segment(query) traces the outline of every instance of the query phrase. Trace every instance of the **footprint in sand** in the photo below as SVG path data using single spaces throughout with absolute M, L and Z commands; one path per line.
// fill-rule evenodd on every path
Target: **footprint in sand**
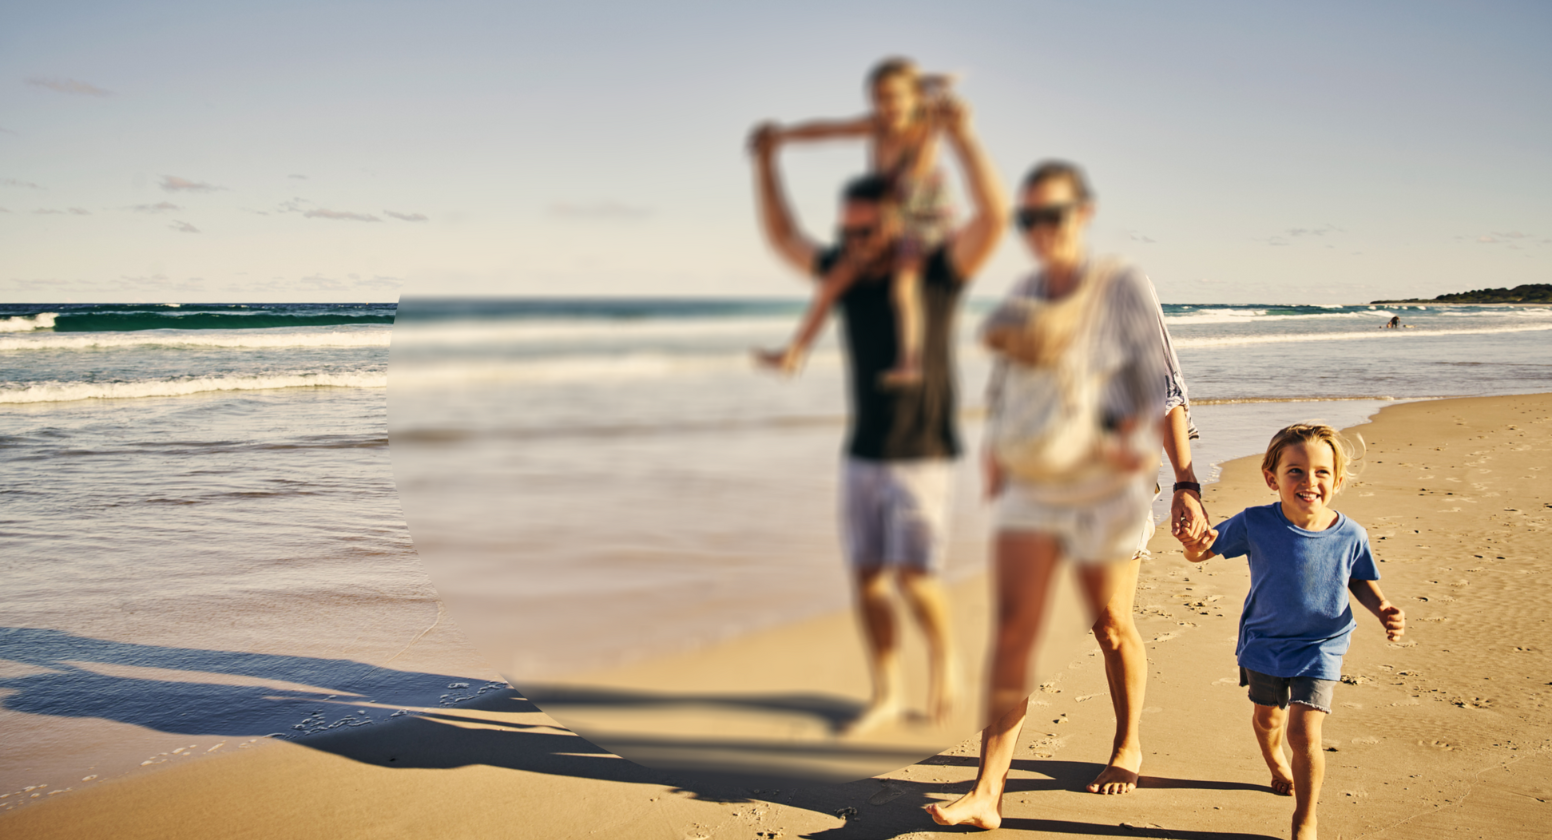
M 905 794 L 904 789 L 891 784 L 886 784 L 869 799 L 869 804 L 876 806 L 885 804 Z
M 1180 633 L 1169 632 L 1160 635 L 1149 641 L 1152 642 L 1158 642 L 1167 641 L 1179 637 Z
M 1371 736 L 1352 738 L 1352 744 L 1369 745 L 1377 744 L 1381 741 L 1379 738 Z
M 1224 677 L 1213 681 L 1212 685 L 1230 685 L 1237 686 L 1239 682 L 1237 678 L 1228 677 Z

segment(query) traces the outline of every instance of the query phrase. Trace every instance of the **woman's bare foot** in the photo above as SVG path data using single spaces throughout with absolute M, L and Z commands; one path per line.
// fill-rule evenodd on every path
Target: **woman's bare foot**
M 1136 789 L 1142 758 L 1140 749 L 1116 750 L 1105 768 L 1087 786 L 1087 790 L 1092 793 L 1109 795 L 1129 793 Z
M 763 348 L 753 348 L 751 352 L 757 364 L 785 376 L 792 376 L 802 368 L 803 355 L 797 347 L 790 347 L 779 350 L 771 350 Z
M 1270 786 L 1275 794 L 1283 796 L 1292 796 L 1294 792 L 1294 780 L 1291 774 L 1291 769 L 1285 762 L 1278 766 L 1271 766 L 1272 776 Z
M 937 824 L 948 826 L 965 825 L 988 830 L 997 829 L 1000 825 L 1002 817 L 1000 810 L 1001 796 L 973 790 L 959 799 L 946 805 L 935 803 L 928 805 L 925 809 Z

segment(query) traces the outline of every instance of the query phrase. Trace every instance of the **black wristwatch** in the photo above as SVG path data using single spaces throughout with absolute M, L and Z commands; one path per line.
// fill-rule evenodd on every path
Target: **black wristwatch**
M 1199 497 L 1201 493 L 1201 485 L 1197 482 L 1175 482 L 1173 486 L 1173 491 L 1178 492 L 1184 490 L 1194 491 Z

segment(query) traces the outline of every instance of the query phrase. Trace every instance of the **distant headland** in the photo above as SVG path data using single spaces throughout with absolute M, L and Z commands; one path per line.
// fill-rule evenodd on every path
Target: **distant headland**
M 1425 303 L 1457 303 L 1470 304 L 1493 303 L 1552 303 L 1552 284 L 1524 284 L 1510 289 L 1504 288 L 1483 289 L 1459 293 L 1441 295 L 1432 299 L 1381 300 L 1371 301 L 1371 304 Z

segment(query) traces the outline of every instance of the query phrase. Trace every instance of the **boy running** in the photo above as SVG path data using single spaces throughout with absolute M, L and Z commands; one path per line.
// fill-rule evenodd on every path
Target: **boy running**
M 1328 506 L 1345 481 L 1348 454 L 1336 430 L 1322 424 L 1298 424 L 1282 429 L 1272 438 L 1262 462 L 1264 480 L 1279 495 L 1279 503 L 1244 510 L 1194 541 L 1181 535 L 1187 559 L 1197 563 L 1214 556 L 1249 556 L 1251 587 L 1242 612 L 1237 647 L 1242 685 L 1248 686 L 1256 738 L 1271 773 L 1274 793 L 1296 796 L 1291 832 L 1294 840 L 1316 840 L 1316 807 L 1324 773 L 1321 733 L 1355 623 L 1347 592 L 1380 620 L 1391 642 L 1403 637 L 1405 622 L 1403 610 L 1386 600 L 1376 582 L 1379 577 L 1364 528 Z M 1285 743 L 1292 748 L 1291 768 L 1282 751 Z

